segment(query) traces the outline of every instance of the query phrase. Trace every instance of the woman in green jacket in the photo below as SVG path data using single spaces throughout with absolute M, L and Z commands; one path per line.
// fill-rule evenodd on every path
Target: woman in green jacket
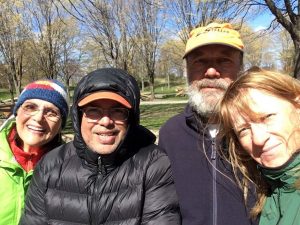
M 257 200 L 251 212 L 252 216 L 258 218 L 260 225 L 300 225 L 300 82 L 290 76 L 263 70 L 255 72 L 249 72 L 239 78 L 228 88 L 220 105 L 220 114 L 221 124 L 223 128 L 221 135 L 226 137 L 229 144 L 229 151 L 223 153 L 231 163 L 236 175 L 239 184 L 244 193 L 245 201 L 249 190 L 250 183 L 254 184 L 256 188 Z
M 55 80 L 38 80 L 27 85 L 20 95 L 15 105 L 13 112 L 14 115 L 4 122 L 0 129 L 0 202 L 1 206 L 0 215 L 0 225 L 14 225 L 18 224 L 24 205 L 24 199 L 32 174 L 34 167 L 41 157 L 48 151 L 61 144 L 61 136 L 60 132 L 66 122 L 68 111 L 68 104 L 67 93 L 63 85 L 59 82 Z

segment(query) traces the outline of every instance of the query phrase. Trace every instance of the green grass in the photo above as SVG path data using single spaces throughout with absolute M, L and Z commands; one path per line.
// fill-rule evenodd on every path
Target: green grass
M 157 94 L 165 94 L 176 93 L 178 88 L 183 88 L 185 87 L 184 84 L 180 84 L 182 85 L 174 86 L 173 86 L 169 88 L 165 85 L 166 86 L 156 86 L 154 91 L 156 95 Z
M 10 99 L 10 94 L 7 89 L 0 89 L 0 100 L 5 100 Z
M 149 105 L 141 105 L 140 109 L 141 113 L 140 119 L 141 117 L 140 124 L 144 126 L 151 130 L 159 130 L 160 127 L 171 117 L 183 111 L 184 107 L 185 107 L 186 103 L 182 103 L 178 104 L 169 104 Z
M 70 115 L 67 120 L 66 126 L 65 127 L 62 132 L 64 134 L 72 134 L 73 133 L 72 124 L 70 117 Z
M 171 94 L 173 93 L 175 95 L 177 91 L 178 88 L 184 88 L 186 85 L 186 78 L 184 77 L 175 77 L 171 76 L 170 83 L 170 88 L 168 88 L 168 85 L 165 77 L 156 77 L 155 80 L 154 94 Z M 150 87 L 148 86 L 146 86 L 144 90 L 145 93 L 150 92 Z
M 140 118 L 140 124 L 144 126 L 153 131 L 157 131 L 169 118 L 183 111 L 184 107 L 185 107 L 186 103 L 182 103 L 178 104 L 168 104 L 146 105 L 141 105 L 140 108 L 141 115 Z M 65 134 L 73 133 L 72 126 L 70 118 L 69 117 L 65 128 L 63 131 L 64 135 Z

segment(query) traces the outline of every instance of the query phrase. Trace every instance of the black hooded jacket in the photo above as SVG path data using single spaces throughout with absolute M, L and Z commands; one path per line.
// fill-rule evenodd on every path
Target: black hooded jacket
M 139 106 L 140 94 L 136 81 L 123 70 L 106 68 L 94 71 L 83 78 L 79 83 L 74 93 L 72 112 L 73 127 L 75 132 L 74 141 L 54 149 L 41 160 L 34 173 L 27 195 L 24 213 L 19 224 L 36 225 L 51 224 L 56 225 L 95 224 L 119 225 L 123 224 L 133 225 L 142 224 L 173 225 L 180 224 L 180 217 L 177 197 L 172 177 L 168 158 L 154 143 L 155 137 L 150 131 L 139 125 Z M 124 97 L 132 106 L 129 118 L 129 124 L 125 139 L 114 152 L 108 155 L 100 155 L 90 150 L 83 140 L 80 127 L 82 114 L 77 105 L 80 100 L 89 94 L 102 90 L 113 91 Z

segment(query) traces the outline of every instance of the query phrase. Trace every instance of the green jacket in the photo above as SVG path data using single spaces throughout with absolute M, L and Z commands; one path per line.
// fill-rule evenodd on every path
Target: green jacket
M 15 119 L 10 117 L 0 129 L 0 201 L 1 205 L 0 216 L 0 225 L 17 225 L 19 221 L 24 205 L 25 194 L 32 176 L 32 171 L 28 172 L 24 171 L 15 159 L 8 142 L 7 139 L 10 131 L 15 124 Z
M 300 191 L 298 188 L 296 191 L 294 184 L 299 179 L 300 175 L 300 154 L 298 153 L 293 156 L 289 161 L 279 168 L 271 169 L 261 168 L 261 171 L 271 185 L 272 189 L 270 196 L 268 196 L 261 215 L 259 225 L 300 225 Z

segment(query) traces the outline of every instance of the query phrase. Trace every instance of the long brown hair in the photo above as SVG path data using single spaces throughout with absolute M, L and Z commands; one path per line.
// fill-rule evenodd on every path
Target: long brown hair
M 248 94 L 248 89 L 255 89 L 263 91 L 285 100 L 293 104 L 296 108 L 300 108 L 299 100 L 300 92 L 300 82 L 290 76 L 279 73 L 264 70 L 250 71 L 245 73 L 229 86 L 222 100 L 219 105 L 221 128 L 220 135 L 228 140 L 229 148 L 226 154 L 223 151 L 223 155 L 227 155 L 227 158 L 230 162 L 233 168 L 237 182 L 244 194 L 245 201 L 247 201 L 249 183 L 254 184 L 257 192 L 257 200 L 254 206 L 251 210 L 251 217 L 257 217 L 262 210 L 269 190 L 269 186 L 263 178 L 257 168 L 257 162 L 245 151 L 243 151 L 235 132 L 233 128 L 233 115 L 240 114 L 240 115 L 255 116 L 249 105 L 250 100 Z M 298 185 L 300 181 L 296 181 Z

